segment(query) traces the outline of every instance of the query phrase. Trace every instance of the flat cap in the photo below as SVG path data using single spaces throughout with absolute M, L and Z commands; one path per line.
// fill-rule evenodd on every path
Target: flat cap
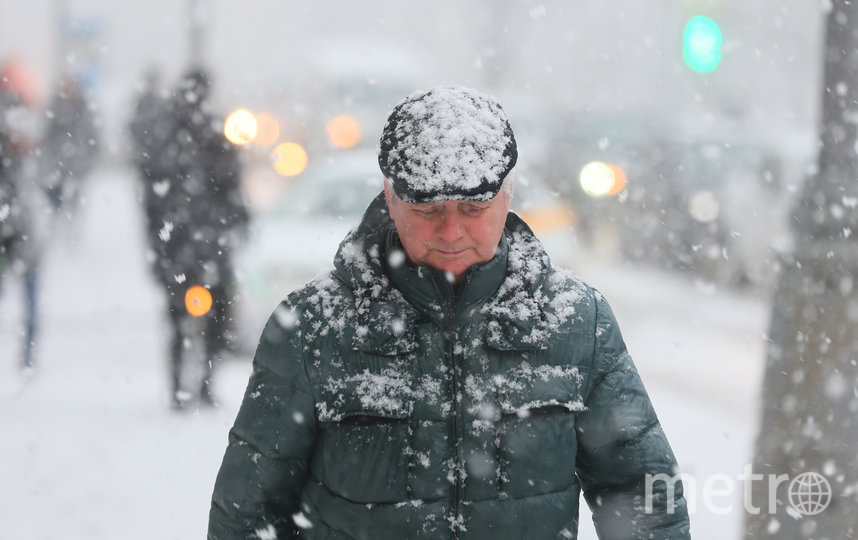
M 411 94 L 393 108 L 383 129 L 378 154 L 379 165 L 384 176 L 392 182 L 393 190 L 399 198 L 408 203 L 418 203 L 445 200 L 488 200 L 497 195 L 504 180 L 517 161 L 517 149 L 514 135 L 503 109 L 495 99 L 465 87 L 442 86 Z

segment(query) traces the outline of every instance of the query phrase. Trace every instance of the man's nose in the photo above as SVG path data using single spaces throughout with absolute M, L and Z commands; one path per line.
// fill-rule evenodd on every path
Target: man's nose
M 461 238 L 464 234 L 464 229 L 462 217 L 456 212 L 446 212 L 442 217 L 435 233 L 445 242 L 451 243 Z

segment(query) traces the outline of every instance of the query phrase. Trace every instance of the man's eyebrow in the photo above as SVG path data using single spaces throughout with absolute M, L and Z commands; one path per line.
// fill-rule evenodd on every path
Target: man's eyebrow
M 433 202 L 419 203 L 415 203 L 413 206 L 414 209 L 419 210 L 426 210 L 438 208 L 441 204 L 438 200 Z

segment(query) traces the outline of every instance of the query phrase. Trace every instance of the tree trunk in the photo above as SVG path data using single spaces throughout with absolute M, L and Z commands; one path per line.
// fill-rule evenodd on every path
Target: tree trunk
M 809 178 L 793 212 L 794 253 L 784 256 L 772 312 L 769 347 L 763 385 L 761 425 L 756 443 L 753 476 L 745 479 L 750 495 L 745 501 L 745 539 L 757 538 L 837 540 L 858 537 L 858 282 L 858 120 L 858 1 L 833 0 L 827 16 L 818 168 Z M 803 484 L 801 480 L 809 480 L 816 485 Z

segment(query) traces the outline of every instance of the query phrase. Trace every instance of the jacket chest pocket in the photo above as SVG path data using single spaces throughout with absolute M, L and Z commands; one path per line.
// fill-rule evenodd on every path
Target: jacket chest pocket
M 407 449 L 410 443 L 410 410 L 404 407 L 353 408 L 340 408 L 336 417 L 331 417 L 320 423 L 321 430 L 313 461 L 314 474 L 330 491 L 339 496 L 358 503 L 384 503 L 404 500 L 407 493 Z
M 361 417 L 366 417 L 366 423 L 371 418 L 386 419 L 408 418 L 413 410 L 415 394 L 414 389 L 415 378 L 406 361 L 400 359 L 379 357 L 366 358 L 367 355 L 360 355 L 356 358 L 345 358 L 339 369 L 333 370 L 319 383 L 319 398 L 316 405 L 319 422 L 339 422 L 347 418 L 355 418 L 354 422 L 359 423 Z
M 500 411 L 503 416 L 516 416 L 524 418 L 534 415 L 541 416 L 556 414 L 580 412 L 585 409 L 583 401 L 583 375 L 578 367 L 551 365 L 532 366 L 525 361 L 521 365 L 497 375 L 493 379 Z
M 567 489 L 575 482 L 574 475 L 577 443 L 575 429 L 575 414 L 585 410 L 583 399 L 583 376 L 576 367 L 551 365 L 533 366 L 523 363 L 517 367 L 495 377 L 498 406 L 500 414 L 498 433 L 498 451 L 501 495 L 514 498 L 554 492 Z
M 368 369 L 355 373 L 333 376 L 322 382 L 320 389 L 320 399 L 316 406 L 321 429 L 312 464 L 314 475 L 333 493 L 354 502 L 365 503 L 380 503 L 402 501 L 407 494 L 407 470 L 411 428 L 410 422 L 414 406 L 413 378 L 409 372 L 389 366 L 376 371 Z

